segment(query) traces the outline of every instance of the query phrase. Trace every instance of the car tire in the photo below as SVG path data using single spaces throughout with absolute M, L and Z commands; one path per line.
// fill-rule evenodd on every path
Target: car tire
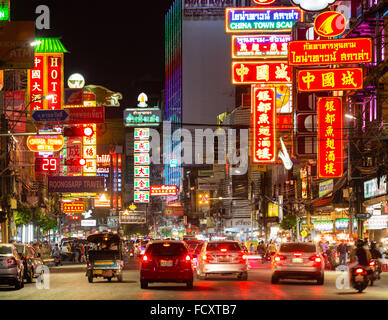
M 120 274 L 117 276 L 118 282 L 122 282 L 123 280 L 123 276 L 124 275 Z
M 21 282 L 18 277 L 17 279 L 16 277 L 15 281 L 16 281 L 14 286 L 15 290 L 20 290 L 22 287 L 23 279 Z
M 186 285 L 188 289 L 193 289 L 193 280 L 190 280 L 186 282 Z
M 271 279 L 271 283 L 274 284 L 278 284 L 279 282 L 279 278 L 277 276 L 273 275 L 272 275 Z
M 140 285 L 141 289 L 147 289 L 148 287 L 148 281 L 142 280 L 140 280 Z
M 324 283 L 324 275 L 323 275 L 317 279 L 317 284 L 319 285 L 323 285 Z
M 93 283 L 93 276 L 94 275 L 90 274 L 88 276 L 88 281 L 89 283 Z

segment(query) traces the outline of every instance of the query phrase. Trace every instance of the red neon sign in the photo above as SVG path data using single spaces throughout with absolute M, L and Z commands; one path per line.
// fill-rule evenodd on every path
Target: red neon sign
M 252 87 L 252 97 L 253 101 L 252 104 L 253 108 L 252 113 L 253 141 L 253 149 L 252 162 L 256 164 L 261 163 L 272 163 L 276 161 L 276 97 L 275 88 L 262 88 Z
M 47 94 L 54 96 L 48 100 L 48 110 L 58 110 L 62 109 L 63 87 L 63 60 L 62 55 L 51 55 L 47 56 Z
M 345 31 L 346 27 L 346 20 L 344 15 L 338 12 L 334 11 L 327 11 L 322 13 L 317 16 L 314 22 L 314 26 L 315 32 L 319 35 L 323 37 L 333 37 L 337 36 L 341 34 Z
M 30 104 L 30 110 L 44 110 L 44 100 L 40 100 L 44 95 L 44 62 L 45 60 L 43 55 L 35 55 L 35 60 L 34 58 L 35 65 L 34 69 L 29 70 L 28 82 L 29 96 L 30 101 L 37 101 Z
M 292 40 L 290 35 L 267 35 L 247 36 L 245 35 L 241 36 L 232 35 L 232 58 L 238 59 L 238 58 L 242 59 L 273 58 L 283 58 L 288 57 L 288 42 Z
M 82 202 L 74 202 L 72 203 L 63 203 L 63 213 L 84 213 L 85 211 L 85 204 Z
M 343 128 L 343 121 L 342 98 L 338 97 L 320 97 L 318 101 L 318 174 L 319 178 L 337 178 L 343 176 L 343 136 L 342 132 Z
M 259 5 L 268 5 L 273 3 L 277 0 L 253 0 L 253 2 Z
M 332 40 L 295 41 L 289 42 L 289 56 L 288 63 L 291 65 L 316 65 L 339 64 L 346 64 L 367 63 L 372 61 L 372 43 L 370 38 L 348 38 L 350 39 Z
M 298 72 L 298 91 L 306 91 L 310 92 L 317 91 L 344 90 L 355 90 L 363 88 L 363 68 L 343 68 L 341 69 L 303 69 Z
M 153 196 L 176 196 L 178 191 L 176 185 L 162 185 L 158 186 L 156 185 L 154 186 L 150 186 L 150 195 Z
M 292 80 L 292 76 L 291 67 L 289 67 L 287 61 L 270 61 L 266 62 L 232 62 L 232 84 L 243 84 L 278 83 L 282 84 L 286 83 L 290 83 Z

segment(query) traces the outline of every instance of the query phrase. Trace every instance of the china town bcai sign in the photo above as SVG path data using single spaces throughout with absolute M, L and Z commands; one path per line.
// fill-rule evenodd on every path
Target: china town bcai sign
M 247 59 L 248 58 L 252 59 L 255 58 L 284 58 L 288 56 L 288 42 L 292 41 L 290 35 L 245 35 L 232 35 L 232 58 L 236 59 L 241 58 Z
M 82 202 L 74 202 L 72 203 L 63 203 L 63 213 L 84 213 L 85 211 L 85 204 Z
M 225 24 L 226 33 L 241 33 L 264 32 L 274 33 L 275 32 L 291 32 L 294 24 L 300 21 L 303 22 L 303 14 L 301 9 L 293 7 L 272 7 L 268 8 L 258 7 L 252 7 L 250 8 L 226 8 L 225 19 Z
M 288 66 L 287 61 L 271 61 L 267 62 L 232 62 L 232 84 L 258 84 L 265 83 L 278 84 L 291 83 L 292 76 L 291 67 Z
M 28 147 L 30 151 L 37 152 L 56 152 L 61 151 L 64 145 L 64 140 L 63 136 L 59 135 L 55 136 L 51 136 L 29 136 L 27 139 L 27 147 Z
M 348 38 L 350 39 L 332 40 L 298 41 L 293 41 L 289 42 L 289 56 L 288 63 L 291 65 L 309 65 L 342 64 L 348 64 L 367 63 L 372 61 L 372 45 L 371 38 Z
M 160 108 L 150 108 L 142 109 L 135 108 L 131 109 L 124 109 L 124 124 L 126 127 L 137 126 L 158 126 L 162 119 L 162 114 Z
M 310 91 L 308 92 L 317 91 L 342 90 L 355 90 L 363 88 L 363 68 L 344 68 L 342 69 L 305 69 L 298 71 L 298 91 Z
M 158 186 L 154 185 L 155 186 L 151 186 L 150 191 L 150 195 L 153 196 L 176 196 L 177 194 L 177 186 L 175 185 L 162 185 Z

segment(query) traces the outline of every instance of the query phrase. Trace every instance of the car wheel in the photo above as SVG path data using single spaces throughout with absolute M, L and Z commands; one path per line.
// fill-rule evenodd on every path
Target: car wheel
M 140 283 L 141 289 L 147 289 L 148 287 L 148 282 L 144 280 L 140 280 Z
M 274 284 L 278 284 L 279 282 L 279 278 L 277 276 L 273 275 L 272 275 L 271 279 L 271 283 Z
M 118 281 L 121 282 L 123 281 L 123 275 L 121 274 L 120 273 L 117 277 Z
M 324 283 L 324 275 L 323 275 L 317 279 L 317 284 L 319 285 L 323 285 Z
M 21 280 L 18 278 L 16 278 L 15 281 L 16 281 L 14 286 L 15 290 L 20 290 L 22 287 L 23 280 L 19 281 Z
M 192 289 L 193 287 L 193 280 L 190 280 L 186 282 L 186 285 L 188 289 Z
M 93 283 L 93 275 L 89 273 L 88 277 L 88 281 L 89 283 Z

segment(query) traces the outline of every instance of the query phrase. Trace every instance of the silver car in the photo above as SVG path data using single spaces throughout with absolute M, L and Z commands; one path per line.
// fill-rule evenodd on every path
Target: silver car
M 201 252 L 198 257 L 197 272 L 198 279 L 204 279 L 209 275 L 214 275 L 218 274 L 223 275 L 237 275 L 239 280 L 248 280 L 248 269 L 247 256 L 243 249 L 237 241 L 211 241 L 204 244 Z
M 0 243 L 0 284 L 6 284 L 14 286 L 17 290 L 24 287 L 24 283 L 23 278 L 24 270 L 23 261 L 18 254 L 17 250 L 13 244 L 8 244 Z
M 324 284 L 324 260 L 315 244 L 311 243 L 300 243 L 282 243 L 279 248 L 278 252 L 272 257 L 272 277 L 271 282 L 274 284 L 278 283 L 280 279 L 309 279 L 316 280 L 319 286 Z

